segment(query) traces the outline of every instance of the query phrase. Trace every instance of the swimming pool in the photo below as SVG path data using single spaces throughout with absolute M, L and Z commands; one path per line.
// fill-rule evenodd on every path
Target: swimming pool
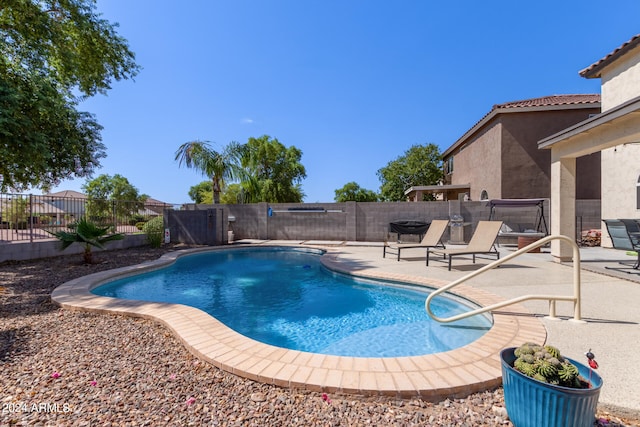
M 395 282 L 366 280 L 334 273 L 321 265 L 319 250 L 286 248 L 252 248 L 208 252 L 181 257 L 169 267 L 113 281 L 93 289 L 92 293 L 107 297 L 183 304 L 203 310 L 237 332 L 261 342 L 280 347 L 308 352 L 341 356 L 368 357 L 393 357 L 423 355 L 447 351 L 464 346 L 478 339 L 491 328 L 492 320 L 489 316 L 477 316 L 451 324 L 441 324 L 430 319 L 424 309 L 424 303 L 429 291 Z M 438 316 L 450 316 L 470 309 L 471 303 L 460 298 L 444 297 L 435 300 L 434 309 Z
M 493 326 L 480 338 L 465 346 L 447 352 L 405 357 L 374 357 L 370 358 L 326 355 L 287 349 L 270 345 L 248 338 L 233 330 L 202 310 L 185 305 L 120 299 L 100 296 L 92 293 L 93 289 L 118 279 L 169 267 L 181 258 L 202 253 L 235 250 L 234 247 L 208 247 L 169 251 L 158 259 L 127 267 L 99 272 L 68 281 L 57 287 L 51 294 L 51 301 L 67 310 L 78 310 L 101 314 L 123 315 L 149 319 L 163 325 L 196 357 L 223 370 L 255 381 L 284 387 L 331 393 L 336 392 L 366 395 L 386 395 L 401 398 L 419 398 L 432 401 L 466 396 L 470 393 L 491 389 L 500 385 L 502 375 L 499 354 L 502 349 L 517 346 L 524 342 L 545 342 L 546 331 L 541 321 L 519 304 L 512 305 L 508 311 L 493 312 Z M 396 261 L 383 261 L 379 247 L 328 247 L 320 262 L 330 270 L 359 277 L 416 284 L 429 288 L 437 288 L 449 283 L 422 275 L 394 272 L 398 266 Z M 479 288 L 464 285 L 456 287 L 456 295 L 485 307 L 504 300 Z M 297 243 L 288 245 L 254 244 L 246 247 L 259 248 L 305 247 Z M 139 357 L 150 357 L 142 353 Z

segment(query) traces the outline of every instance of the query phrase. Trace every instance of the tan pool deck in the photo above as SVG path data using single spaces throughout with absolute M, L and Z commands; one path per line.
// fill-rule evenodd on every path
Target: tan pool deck
M 98 273 L 65 283 L 52 292 L 52 299 L 65 308 L 81 310 L 119 313 L 153 319 L 169 327 L 191 352 L 222 369 L 244 377 L 285 387 L 300 388 L 331 393 L 380 394 L 406 398 L 417 397 L 432 401 L 465 396 L 473 392 L 494 388 L 501 384 L 500 350 L 530 341 L 556 345 L 568 356 L 578 360 L 591 348 L 601 366 L 599 373 L 604 379 L 600 402 L 640 412 L 639 370 L 627 368 L 640 362 L 640 311 L 636 308 L 640 300 L 640 276 L 623 271 L 605 270 L 604 265 L 616 266 L 618 260 L 633 260 L 622 252 L 598 248 L 582 248 L 582 315 L 586 324 L 545 319 L 549 309 L 545 301 L 534 301 L 508 306 L 493 313 L 494 325 L 483 337 L 457 350 L 423 356 L 378 358 L 331 356 L 284 349 L 254 341 L 235 332 L 201 310 L 182 305 L 121 300 L 93 295 L 90 290 L 107 281 L 167 265 L 184 253 L 221 249 L 217 247 L 172 252 L 158 260 L 135 266 Z M 361 276 L 396 280 L 436 288 L 448 283 L 491 261 L 479 258 L 476 265 L 464 258 L 454 260 L 452 271 L 447 271 L 446 263 L 433 262 L 426 268 L 424 249 L 407 250 L 400 262 L 393 257 L 382 258 L 382 244 L 368 243 L 317 241 L 245 241 L 222 249 L 251 246 L 284 245 L 322 248 L 327 251 L 321 260 L 329 269 Z M 570 294 L 572 289 L 572 268 L 552 261 L 550 255 L 544 251 L 540 254 L 527 254 L 455 288 L 455 293 L 483 306 L 524 294 L 539 293 Z M 567 320 L 573 313 L 572 303 L 558 303 L 558 316 Z M 499 250 L 504 253 L 514 252 L 515 248 L 502 246 Z

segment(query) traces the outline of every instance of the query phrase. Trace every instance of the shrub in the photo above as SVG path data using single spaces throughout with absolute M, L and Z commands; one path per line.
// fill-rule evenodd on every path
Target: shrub
M 162 216 L 158 216 L 146 222 L 142 228 L 142 230 L 147 236 L 147 240 L 151 246 L 157 248 L 161 246 L 163 240 L 164 232 L 164 222 Z
M 103 249 L 106 242 L 124 239 L 124 234 L 120 233 L 114 234 L 109 234 L 110 227 L 101 227 L 90 221 L 85 218 L 82 218 L 76 223 L 67 227 L 72 231 L 59 231 L 55 232 L 49 231 L 47 232 L 58 238 L 61 243 L 61 251 L 77 242 L 85 246 L 83 256 L 85 264 L 92 264 L 93 260 L 91 246 Z
M 146 218 L 144 216 L 137 214 L 136 215 L 132 215 L 128 222 L 129 222 L 129 225 L 134 225 L 137 227 L 139 223 L 143 223 L 146 222 Z
M 145 226 L 146 222 L 137 222 L 136 224 L 135 222 L 135 227 L 139 230 L 143 230 L 144 226 Z

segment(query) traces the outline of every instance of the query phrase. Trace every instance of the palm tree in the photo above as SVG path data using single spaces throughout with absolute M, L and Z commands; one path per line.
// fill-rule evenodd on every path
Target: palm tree
M 91 246 L 103 249 L 106 242 L 117 240 L 122 240 L 125 235 L 121 233 L 107 234 L 110 227 L 100 227 L 93 223 L 86 220 L 86 218 L 82 218 L 79 222 L 70 227 L 73 231 L 69 232 L 65 231 L 49 232 L 61 241 L 61 250 L 65 249 L 76 242 L 86 245 L 83 255 L 85 264 L 91 264 L 93 260 Z
M 186 167 L 198 169 L 205 175 L 211 178 L 213 190 L 213 204 L 220 204 L 220 194 L 225 181 L 233 179 L 241 175 L 241 170 L 239 164 L 242 150 L 242 146 L 236 142 L 232 142 L 227 145 L 222 152 L 215 151 L 207 141 L 200 141 L 199 140 L 183 143 L 176 152 L 174 160 L 179 161 L 180 166 L 184 163 Z

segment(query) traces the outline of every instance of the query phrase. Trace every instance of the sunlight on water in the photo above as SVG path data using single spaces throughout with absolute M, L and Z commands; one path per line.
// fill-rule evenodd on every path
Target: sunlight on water
M 413 356 L 445 351 L 463 346 L 479 338 L 491 327 L 491 319 L 485 316 L 477 316 L 450 324 L 441 324 L 430 319 L 423 307 L 428 291 L 420 289 L 390 286 L 384 282 L 359 281 L 346 276 L 334 274 L 321 266 L 319 253 L 294 250 L 261 248 L 257 249 L 221 250 L 181 257 L 174 265 L 160 270 L 118 280 L 94 289 L 92 293 L 110 297 L 185 304 L 205 311 L 239 333 L 265 343 L 296 350 L 335 355 L 369 357 Z M 471 309 L 453 298 L 435 298 L 432 308 L 437 316 L 450 316 Z

